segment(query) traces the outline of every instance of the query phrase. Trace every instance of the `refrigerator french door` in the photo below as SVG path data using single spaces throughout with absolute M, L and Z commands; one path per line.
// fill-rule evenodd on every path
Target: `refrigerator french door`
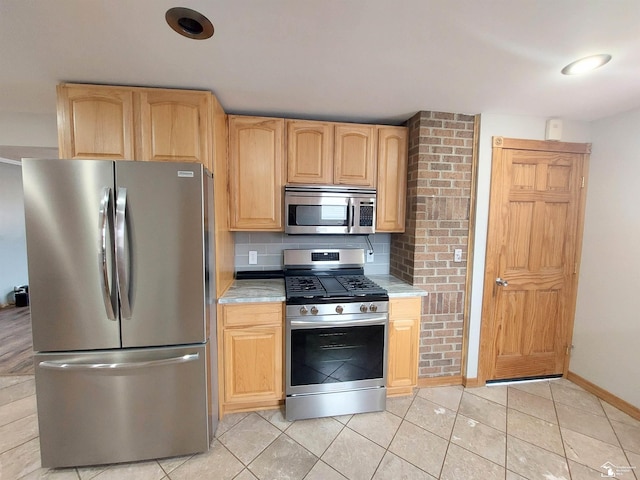
M 207 451 L 217 420 L 217 397 L 209 385 L 216 385 L 216 355 L 209 350 L 215 343 L 213 216 L 213 182 L 210 174 L 199 164 L 183 163 L 84 160 L 23 159 L 23 173 L 31 311 L 42 466 L 59 467 L 124 462 Z

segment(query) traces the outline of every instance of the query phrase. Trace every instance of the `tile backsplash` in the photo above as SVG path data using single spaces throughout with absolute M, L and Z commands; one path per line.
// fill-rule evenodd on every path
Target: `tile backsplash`
M 288 249 L 337 248 L 363 248 L 366 252 L 369 248 L 365 236 L 315 235 L 288 235 L 277 232 L 235 232 L 235 271 L 258 270 L 278 270 L 282 268 L 283 250 Z M 390 233 L 379 233 L 368 236 L 373 246 L 374 252 L 374 261 L 365 264 L 365 275 L 389 274 L 390 242 Z M 249 265 L 249 251 L 257 251 L 257 265 Z

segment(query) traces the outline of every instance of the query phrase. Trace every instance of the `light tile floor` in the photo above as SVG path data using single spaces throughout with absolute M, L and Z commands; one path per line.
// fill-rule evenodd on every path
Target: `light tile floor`
M 624 480 L 640 480 L 640 421 L 634 419 L 566 380 L 466 389 L 459 387 L 422 388 L 410 396 L 390 398 L 385 412 L 290 422 L 285 421 L 280 410 L 228 415 L 220 424 L 210 451 L 204 454 L 145 462 L 72 469 L 50 470 L 40 468 L 34 380 L 32 376 L 0 377 L 0 479 L 105 480 L 181 480 L 192 479 L 235 480 L 300 479 L 310 480 L 429 479 L 457 480 L 586 479 L 616 478 Z M 602 466 L 607 463 L 612 467 L 611 477 Z

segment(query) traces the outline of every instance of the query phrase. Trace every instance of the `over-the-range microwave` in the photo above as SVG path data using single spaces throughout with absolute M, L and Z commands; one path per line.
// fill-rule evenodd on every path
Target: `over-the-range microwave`
M 285 189 L 285 233 L 292 234 L 346 234 L 365 235 L 375 233 L 376 213 L 376 189 L 339 186 L 287 185 Z

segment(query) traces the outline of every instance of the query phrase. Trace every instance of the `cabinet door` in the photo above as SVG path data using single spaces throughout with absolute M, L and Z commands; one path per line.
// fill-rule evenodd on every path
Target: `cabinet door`
M 413 388 L 417 385 L 418 353 L 418 347 L 421 309 L 421 297 L 401 299 L 390 299 L 390 305 L 388 367 L 388 376 L 387 385 L 389 394 L 396 394 L 411 393 Z
M 334 176 L 333 183 L 338 184 L 375 187 L 376 179 L 376 163 L 375 159 L 376 149 L 375 139 L 376 127 L 369 125 L 343 124 L 336 124 L 335 129 L 334 154 Z
M 333 180 L 333 127 L 332 123 L 297 120 L 286 120 L 287 132 L 287 149 L 288 183 L 311 184 L 331 184 Z
M 282 329 L 281 325 L 224 329 L 224 403 L 249 403 L 283 399 L 283 390 Z
M 377 190 L 377 203 L 376 232 L 404 232 L 405 226 L 406 193 L 407 179 L 407 129 L 403 127 L 378 127 L 378 153 Z
M 139 150 L 138 159 L 149 161 L 179 161 L 200 163 L 211 170 L 209 145 L 210 125 L 209 117 L 210 111 L 210 92 L 155 89 L 142 89 L 136 92 L 139 111 Z
M 108 159 L 117 160 L 134 159 L 133 94 L 132 89 L 93 85 L 78 85 L 62 84 L 57 86 L 58 135 L 60 158 L 76 159 L 81 158 Z
M 230 225 L 232 230 L 248 231 L 252 230 L 273 231 L 283 231 L 282 213 L 283 209 L 283 188 L 285 181 L 283 160 L 284 136 L 284 119 L 257 117 L 229 116 L 229 159 L 230 181 Z

